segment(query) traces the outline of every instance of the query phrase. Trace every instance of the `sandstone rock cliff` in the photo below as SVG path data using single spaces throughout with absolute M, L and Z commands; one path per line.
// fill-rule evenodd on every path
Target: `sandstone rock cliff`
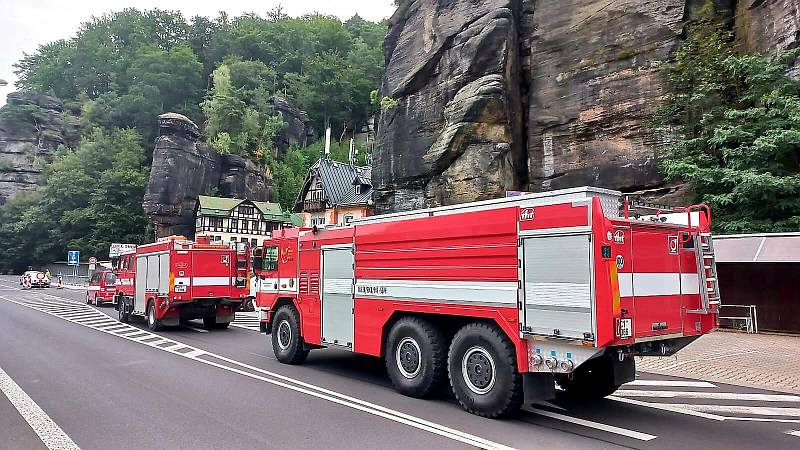
M 233 155 L 219 155 L 208 145 L 198 140 L 200 133 L 198 127 L 191 120 L 179 114 L 169 113 L 159 116 L 159 135 L 156 140 L 149 182 L 143 203 L 144 210 L 154 222 L 157 237 L 179 234 L 194 236 L 195 208 L 198 195 L 209 194 L 262 201 L 268 200 L 271 194 L 271 181 L 262 170 L 246 159 Z
M 13 92 L 7 96 L 7 104 L 0 109 L 0 204 L 4 204 L 9 198 L 21 191 L 35 190 L 44 165 L 51 161 L 53 150 L 59 145 L 65 143 L 62 122 L 63 105 L 57 98 L 45 95 L 39 95 L 21 92 Z
M 653 63 L 669 58 L 683 40 L 685 21 L 694 17 L 707 0 L 450 0 L 403 0 L 392 18 L 384 46 L 387 67 L 380 94 L 391 99 L 380 115 L 373 171 L 377 211 L 385 212 L 498 197 L 507 189 L 542 190 L 588 185 L 663 195 L 681 194 L 683 188 L 665 183 L 658 169 L 660 143 L 651 135 L 650 122 L 663 90 Z M 716 11 L 726 16 L 749 49 L 767 52 L 796 45 L 800 16 L 795 0 L 713 0 Z
M 271 107 L 275 112 L 280 114 L 287 126 L 279 133 L 276 139 L 275 148 L 280 152 L 284 152 L 290 147 L 295 146 L 303 148 L 314 143 L 317 139 L 317 135 L 306 112 L 301 110 L 286 99 L 278 96 L 273 96 L 270 100 Z

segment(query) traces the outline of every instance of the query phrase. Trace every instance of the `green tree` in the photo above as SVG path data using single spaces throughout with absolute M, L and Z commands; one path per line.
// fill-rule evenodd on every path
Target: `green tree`
M 735 51 L 731 32 L 707 9 L 703 17 L 689 28 L 689 37 L 677 52 L 674 61 L 664 66 L 662 70 L 668 88 L 664 104 L 656 121 L 664 139 L 669 142 L 662 167 L 669 178 L 691 181 L 699 200 L 709 204 L 715 211 L 715 229 L 726 233 L 800 230 L 800 83 L 786 75 L 787 64 L 797 56 L 799 49 L 773 57 L 740 54 Z

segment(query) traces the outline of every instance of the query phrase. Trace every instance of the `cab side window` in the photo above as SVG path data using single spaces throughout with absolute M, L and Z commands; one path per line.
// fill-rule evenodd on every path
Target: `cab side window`
M 276 271 L 278 268 L 278 246 L 265 246 L 264 250 L 262 266 L 262 270 L 267 271 Z

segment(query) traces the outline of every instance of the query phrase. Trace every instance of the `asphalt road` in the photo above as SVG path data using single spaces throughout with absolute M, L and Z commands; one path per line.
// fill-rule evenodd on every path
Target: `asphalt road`
M 462 411 L 447 392 L 432 400 L 411 399 L 393 392 L 380 360 L 336 350 L 315 350 L 302 367 L 278 364 L 265 336 L 251 329 L 252 319 L 245 318 L 229 329 L 206 332 L 199 327 L 182 327 L 151 334 L 142 323 L 119 325 L 112 307 L 97 308 L 83 304 L 84 292 L 54 289 L 19 291 L 16 277 L 0 277 L 0 385 L 6 395 L 0 395 L 0 449 L 72 448 L 96 449 L 159 448 L 327 448 L 562 448 L 799 448 L 800 431 L 800 396 L 645 374 L 610 398 L 586 404 L 559 397 L 551 404 L 529 406 L 516 420 L 485 420 Z

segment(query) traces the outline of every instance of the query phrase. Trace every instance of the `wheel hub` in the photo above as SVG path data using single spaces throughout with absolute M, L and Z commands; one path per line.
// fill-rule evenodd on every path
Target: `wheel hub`
M 462 372 L 465 383 L 470 390 L 478 394 L 486 394 L 493 388 L 495 381 L 495 365 L 492 357 L 486 349 L 477 346 L 469 349 L 464 355 L 462 362 Z
M 291 343 L 292 335 L 291 327 L 288 322 L 284 320 L 279 324 L 278 329 L 278 345 L 281 350 L 287 350 Z
M 398 369 L 403 376 L 410 379 L 418 375 L 421 369 L 421 351 L 418 343 L 412 337 L 404 337 L 397 346 L 396 355 L 396 361 Z

